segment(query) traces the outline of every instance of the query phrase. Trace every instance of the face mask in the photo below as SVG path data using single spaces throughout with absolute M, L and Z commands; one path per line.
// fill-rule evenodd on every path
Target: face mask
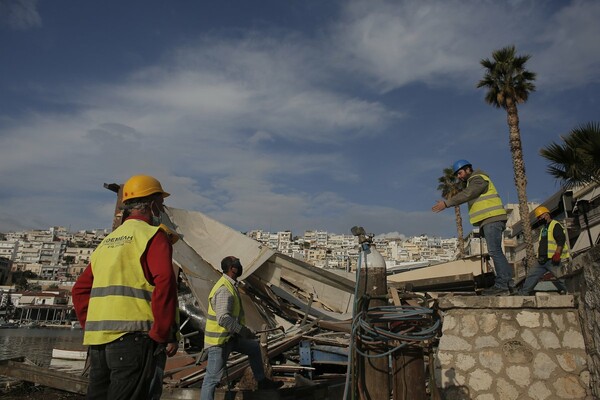
M 243 272 L 243 268 L 240 263 L 237 267 L 237 278 L 241 277 Z

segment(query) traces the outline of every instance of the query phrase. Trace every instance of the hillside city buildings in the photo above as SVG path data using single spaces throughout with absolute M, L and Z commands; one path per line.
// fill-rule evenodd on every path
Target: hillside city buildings
M 88 265 L 92 252 L 110 230 L 105 229 L 70 232 L 65 227 L 52 227 L 46 230 L 34 230 L 0 233 L 0 322 L 14 320 L 20 323 L 37 322 L 62 324 L 75 321 L 71 311 L 70 289 L 76 279 Z M 333 233 L 319 230 L 306 231 L 300 236 L 295 236 L 291 231 L 271 232 L 252 230 L 246 235 L 279 252 L 321 268 L 336 270 L 355 271 L 359 253 L 358 239 L 354 235 Z M 594 184 L 580 188 L 559 190 L 542 203 L 567 230 L 567 239 L 571 255 L 575 257 L 600 243 L 600 185 Z M 373 238 L 375 245 L 384 258 L 389 273 L 396 273 L 414 268 L 456 260 L 457 254 L 457 238 L 443 238 L 424 235 L 406 237 L 396 234 L 382 234 Z M 508 219 L 503 241 L 504 251 L 515 272 L 515 278 L 523 278 L 525 271 L 525 246 L 523 238 L 523 223 L 532 224 L 534 240 L 538 237 L 542 224 L 530 213 L 529 220 L 520 218 L 518 204 L 507 204 Z M 474 229 L 467 223 L 462 223 L 465 230 L 464 256 L 488 255 L 485 240 L 480 239 L 478 229 Z M 539 203 L 529 203 L 529 211 L 533 210 Z
M 109 233 L 109 229 L 79 231 L 74 233 L 69 232 L 63 227 L 52 227 L 46 230 L 34 230 L 4 233 L 0 239 L 0 272 L 4 266 L 5 274 L 0 273 L 0 279 L 8 276 L 7 269 L 13 272 L 20 271 L 29 271 L 44 280 L 70 281 L 75 279 L 89 263 L 91 254 L 100 241 Z M 315 230 L 307 231 L 301 236 L 293 236 L 291 230 L 273 233 L 260 230 L 254 230 L 247 233 L 248 236 L 279 252 L 310 263 L 320 268 L 337 268 L 351 270 L 355 268 L 358 257 L 358 242 L 355 236 L 332 233 Z M 382 235 L 374 239 L 376 245 L 390 266 L 413 262 L 437 263 L 451 260 L 456 257 L 456 238 L 442 238 L 423 235 L 408 238 L 400 237 L 391 237 Z
M 108 233 L 108 229 L 78 231 L 73 234 L 63 227 L 54 227 L 44 230 L 0 233 L 0 285 L 6 284 L 10 272 L 29 271 L 44 280 L 74 281 L 87 265 L 94 249 Z M 357 238 L 349 234 L 340 234 L 319 230 L 305 231 L 302 236 L 295 236 L 291 231 L 267 232 L 260 230 L 251 230 L 246 235 L 279 252 L 321 268 L 355 270 L 358 258 L 359 248 Z M 600 185 L 592 184 L 580 188 L 570 189 L 560 189 L 541 204 L 550 209 L 552 217 L 561 222 L 568 232 L 567 239 L 572 256 L 584 251 L 600 241 Z M 383 234 L 374 237 L 374 243 L 386 261 L 387 267 L 395 270 L 416 265 L 430 265 L 457 259 L 457 239 L 436 237 L 425 235 L 406 237 Z M 516 268 L 522 266 L 525 255 L 522 227 L 523 222 L 519 212 L 518 204 L 505 204 L 508 215 L 507 228 L 504 234 L 503 247 L 508 260 Z M 464 256 L 487 254 L 485 240 L 480 240 L 478 228 L 472 228 L 467 222 L 463 224 L 465 232 Z M 528 223 L 534 227 L 534 239 L 536 242 L 542 225 L 530 214 Z M 530 212 L 540 203 L 529 203 Z M 464 219 L 469 220 L 465 212 Z
M 63 227 L 52 227 L 46 230 L 33 230 L 0 234 L 0 285 L 5 283 L 10 271 L 29 271 L 44 280 L 73 281 L 89 263 L 91 254 L 95 248 L 110 231 L 107 229 L 85 230 L 72 233 Z M 291 231 L 269 232 L 258 230 L 251 230 L 246 235 L 267 246 L 282 253 L 307 262 L 319 268 L 355 270 L 359 252 L 358 240 L 354 235 L 332 233 L 320 230 L 305 231 L 302 236 L 294 236 Z M 374 243 L 384 258 L 389 269 L 400 269 L 407 266 L 436 264 L 454 260 L 457 256 L 457 238 L 432 237 L 424 234 L 412 237 L 406 237 L 399 235 L 385 234 L 374 237 Z M 515 262 L 522 240 L 513 236 L 513 228 L 520 219 L 517 204 L 510 204 L 506 206 L 509 216 L 504 243 L 509 262 Z M 465 256 L 484 254 L 488 251 L 485 242 L 480 240 L 478 230 L 474 229 L 465 236 Z M 530 210 L 536 207 L 538 203 L 531 203 Z M 2 265 L 5 271 L 3 276 Z
M 28 271 L 45 280 L 71 280 L 79 275 L 88 264 L 91 254 L 95 248 L 110 231 L 106 229 L 98 230 L 86 230 L 73 233 L 62 227 L 52 227 L 46 230 L 32 230 L 16 232 L 0 233 L 0 269 L 2 265 L 8 266 L 11 272 Z M 0 284 L 6 283 L 0 279 Z M 0 278 L 4 277 L 0 271 Z

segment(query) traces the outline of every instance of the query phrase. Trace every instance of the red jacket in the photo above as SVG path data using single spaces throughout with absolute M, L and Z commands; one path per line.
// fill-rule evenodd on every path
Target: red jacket
M 173 270 L 172 259 L 172 246 L 165 231 L 159 230 L 155 236 L 151 239 L 146 250 L 140 259 L 147 281 L 155 287 L 152 294 L 151 305 L 154 318 L 154 323 L 148 335 L 157 343 L 166 343 L 176 341 L 174 334 L 176 325 L 175 316 L 178 309 L 177 288 L 177 280 Z M 84 330 L 91 291 L 94 278 L 90 263 L 77 280 L 72 290 L 73 303 L 76 314 L 81 325 Z M 136 218 L 146 222 L 150 221 L 142 218 Z

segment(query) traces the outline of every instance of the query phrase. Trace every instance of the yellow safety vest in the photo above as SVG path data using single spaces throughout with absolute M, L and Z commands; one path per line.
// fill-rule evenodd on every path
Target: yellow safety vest
M 236 289 L 224 274 L 217 282 L 212 289 L 209 295 L 208 302 L 208 313 L 206 322 L 204 342 L 206 347 L 222 345 L 228 341 L 232 337 L 232 333 L 225 328 L 218 324 L 216 313 L 212 306 L 212 299 L 219 288 L 225 286 L 233 296 L 234 300 L 231 316 L 239 321 L 242 325 L 245 324 L 244 313 L 240 297 Z
M 91 267 L 94 278 L 90 298 L 84 336 L 84 345 L 96 345 L 109 343 L 129 332 L 146 332 L 150 330 L 154 320 L 150 302 L 154 287 L 146 280 L 140 260 L 149 242 L 160 229 L 141 220 L 131 219 L 126 221 L 103 240 L 93 253 L 91 257 Z
M 552 258 L 556 251 L 558 246 L 553 234 L 554 229 L 557 224 L 564 230 L 563 226 L 559 222 L 555 220 L 551 220 L 551 221 L 548 227 L 547 234 L 547 241 L 548 239 L 547 248 L 547 257 Z M 568 246 L 565 240 L 562 250 L 561 255 L 561 259 L 566 259 L 570 257 Z M 542 237 L 542 229 L 540 232 L 540 241 Z
M 501 199 L 497 191 L 490 178 L 483 174 L 479 174 L 475 175 L 472 175 L 467 182 L 467 187 L 468 187 L 470 180 L 476 176 L 479 176 L 488 182 L 488 189 L 477 198 L 468 202 L 468 207 L 470 219 L 470 223 L 473 225 L 478 225 L 481 221 L 494 216 L 507 215 L 506 211 L 503 206 Z

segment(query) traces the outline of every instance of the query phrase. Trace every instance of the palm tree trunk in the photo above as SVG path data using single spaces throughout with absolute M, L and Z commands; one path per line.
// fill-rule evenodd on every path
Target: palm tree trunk
M 455 217 L 457 228 L 458 239 L 457 244 L 458 255 L 458 259 L 460 259 L 464 257 L 464 235 L 462 223 L 462 218 L 460 210 L 460 206 L 455 206 Z
M 509 127 L 509 143 L 512 156 L 514 172 L 514 179 L 519 201 L 519 209 L 521 218 L 526 249 L 526 263 L 525 268 L 527 272 L 527 266 L 534 266 L 536 257 L 534 252 L 532 231 L 529 219 L 529 210 L 526 190 L 527 182 L 520 135 L 518 111 L 516 105 L 512 99 L 507 99 L 506 104 L 507 116 L 507 120 Z

